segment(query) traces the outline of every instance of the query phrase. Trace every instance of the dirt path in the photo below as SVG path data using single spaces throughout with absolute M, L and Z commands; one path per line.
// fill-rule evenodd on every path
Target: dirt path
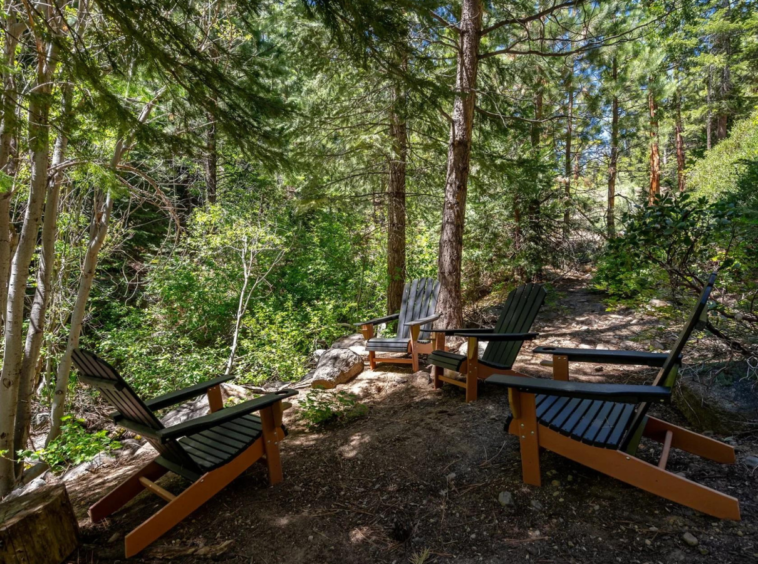
M 293 409 L 286 413 L 291 432 L 283 448 L 284 484 L 268 489 L 264 467 L 254 467 L 151 548 L 129 562 L 208 562 L 208 558 L 231 563 L 405 563 L 428 553 L 427 562 L 699 562 L 740 563 L 758 561 L 758 494 L 755 471 L 739 460 L 758 453 L 758 441 L 752 436 L 730 438 L 738 451 L 738 464 L 727 467 L 674 451 L 668 468 L 741 499 L 743 522 L 718 521 L 640 491 L 548 452 L 541 457 L 544 487 L 536 488 L 522 485 L 517 440 L 505 433 L 502 426 L 508 412 L 506 393 L 482 386 L 478 402 L 464 404 L 462 389 L 449 386 L 433 391 L 425 374 L 412 375 L 404 367 L 386 371 L 365 371 L 349 386 L 369 408 L 366 416 L 322 433 L 307 432 Z M 662 330 L 652 317 L 606 312 L 600 297 L 584 289 L 585 279 L 565 280 L 538 320 L 539 344 L 644 349 L 672 343 L 676 331 Z M 112 519 L 94 527 L 83 517 L 83 547 L 71 562 L 123 562 L 123 536 L 163 503 L 144 493 Z M 654 370 L 608 369 L 598 372 L 590 365 L 572 365 L 572 378 L 590 381 L 642 382 L 651 380 Z M 112 469 L 106 469 L 74 485 L 71 492 L 79 512 L 113 482 Z M 532 376 L 550 374 L 527 349 L 516 368 Z M 656 408 L 655 412 L 676 423 L 682 419 L 671 407 Z M 641 457 L 657 460 L 657 447 L 645 442 Z M 513 507 L 502 507 L 497 498 L 502 491 L 513 494 Z M 162 483 L 169 489 L 182 489 L 181 480 L 166 478 Z M 698 539 L 695 547 L 683 541 L 685 531 Z M 121 467 L 122 476 L 132 468 Z

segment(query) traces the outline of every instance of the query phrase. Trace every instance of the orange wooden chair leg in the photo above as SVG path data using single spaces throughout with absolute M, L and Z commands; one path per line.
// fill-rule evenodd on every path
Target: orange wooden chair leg
M 539 431 L 536 416 L 535 394 L 515 393 L 513 399 L 520 407 L 520 418 L 514 421 L 520 442 L 523 481 L 529 485 L 541 486 L 541 476 L 539 458 Z
M 558 454 L 610 476 L 666 499 L 719 518 L 740 520 L 739 503 L 737 499 L 694 482 L 623 452 L 615 450 L 593 447 L 572 439 L 543 426 L 539 426 L 539 439 L 540 445 Z
M 244 452 L 229 463 L 216 470 L 205 474 L 169 503 L 138 527 L 128 534 L 125 540 L 126 556 L 128 558 L 137 554 L 175 526 L 210 499 L 258 460 L 264 453 L 263 438 L 259 438 Z
M 729 464 L 736 462 L 734 448 L 721 442 L 677 426 L 648 415 L 647 423 L 643 432 L 644 436 L 660 442 L 664 442 L 667 431 L 672 433 L 671 447 L 691 453 L 713 461 Z
M 375 352 L 373 351 L 369 351 L 368 357 L 371 370 L 375 370 L 376 366 L 376 359 Z
M 283 472 L 279 449 L 279 444 L 280 438 L 277 430 L 276 419 L 276 415 L 271 406 L 260 411 L 263 432 L 264 448 L 269 475 L 269 484 L 273 486 L 283 481 Z
M 478 396 L 478 379 L 475 374 L 470 373 L 472 372 L 466 372 L 466 394 L 465 401 L 468 403 L 477 400 Z
M 151 462 L 144 466 L 100 500 L 89 508 L 89 514 L 93 523 L 98 522 L 117 511 L 144 490 L 145 486 L 140 481 L 141 478 L 146 478 L 151 481 L 155 481 L 169 471 L 152 460 Z
M 220 385 L 208 389 L 207 394 L 210 410 L 212 413 L 218 411 L 223 408 L 223 401 L 221 389 Z

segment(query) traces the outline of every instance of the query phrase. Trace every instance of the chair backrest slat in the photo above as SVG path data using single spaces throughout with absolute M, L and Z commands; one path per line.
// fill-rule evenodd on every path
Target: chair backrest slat
M 669 375 L 678 365 L 680 356 L 692 333 L 701 322 L 701 320 L 706 313 L 707 304 L 715 284 L 717 273 L 712 272 L 690 317 L 680 333 L 666 360 L 652 383 L 655 386 L 664 385 L 673 386 L 674 381 L 669 381 Z M 643 424 L 650 405 L 648 401 L 637 405 L 636 411 L 620 449 L 625 451 L 633 439 L 639 426 Z
M 397 338 L 408 338 L 410 334 L 410 328 L 407 323 L 414 320 L 421 319 L 433 314 L 436 308 L 439 289 L 439 284 L 436 280 L 429 278 L 420 278 L 405 284 L 397 330 Z M 420 335 L 420 339 L 429 339 L 432 324 L 425 324 L 422 328 Z
M 81 349 L 74 349 L 72 359 L 78 370 L 86 377 L 86 383 L 98 389 L 103 397 L 124 417 L 156 431 L 163 430 L 164 426 L 129 385 L 112 366 L 92 353 Z M 145 437 L 159 453 L 174 463 L 189 470 L 197 471 L 197 467 L 189 456 L 176 441 L 172 439 L 164 442 Z M 103 379 L 109 383 L 103 384 Z
M 509 293 L 500 316 L 495 326 L 495 333 L 528 333 L 545 300 L 546 292 L 543 286 L 539 284 L 526 284 L 518 287 Z M 508 368 L 512 367 L 524 341 L 494 342 L 489 343 L 481 360 L 497 364 Z

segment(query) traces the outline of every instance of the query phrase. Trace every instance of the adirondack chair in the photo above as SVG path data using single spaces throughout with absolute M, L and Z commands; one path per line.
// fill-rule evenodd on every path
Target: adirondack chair
M 546 293 L 542 285 L 529 284 L 520 286 L 509 293 L 500 316 L 494 328 L 474 329 L 434 329 L 437 350 L 429 356 L 435 388 L 440 388 L 444 382 L 466 388 L 466 402 L 475 401 L 478 395 L 478 382 L 496 373 L 514 374 L 511 369 L 524 341 L 536 338 L 538 334 L 528 332 L 544 302 Z M 446 338 L 449 335 L 468 338 L 468 348 L 467 355 L 453 353 L 446 350 Z M 444 368 L 466 375 L 465 382 L 443 375 Z M 488 344 L 481 359 L 478 358 L 478 341 L 487 341 Z
M 145 437 L 160 454 L 88 509 L 92 522 L 98 522 L 115 512 L 144 490 L 148 490 L 168 503 L 125 537 L 126 558 L 138 553 L 183 520 L 256 462 L 265 457 L 271 486 L 283 480 L 278 444 L 284 437 L 282 425 L 282 400 L 298 393 L 292 390 L 282 390 L 227 408 L 223 407 L 220 385 L 233 377 L 221 377 L 143 402 L 111 365 L 89 352 L 77 348 L 73 354 L 73 360 L 80 373 L 80 381 L 96 388 L 117 411 L 113 416 L 116 423 Z M 198 396 L 207 393 L 212 413 L 166 428 L 161 423 L 153 412 Z M 186 478 L 192 484 L 177 497 L 155 482 L 169 471 Z
M 421 278 L 405 284 L 400 312 L 390 315 L 355 324 L 360 327 L 369 353 L 369 361 L 371 369 L 375 369 L 377 363 L 412 364 L 413 372 L 419 371 L 419 355 L 432 353 L 433 347 L 430 331 L 432 322 L 441 316 L 435 313 L 440 284 L 432 278 Z M 374 337 L 374 326 L 398 319 L 396 337 Z M 375 352 L 410 353 L 410 357 L 377 357 Z
M 660 354 L 602 350 L 538 347 L 534 352 L 554 355 L 555 380 L 529 378 L 517 375 L 492 375 L 486 382 L 509 388 L 509 400 L 512 414 L 507 426 L 509 432 L 520 437 L 523 479 L 525 483 L 539 486 L 541 482 L 539 460 L 541 447 L 656 495 L 722 519 L 740 520 L 739 503 L 737 499 L 689 480 L 665 469 L 671 449 L 676 448 L 722 463 L 735 463 L 735 453 L 732 447 L 648 415 L 648 409 L 653 402 L 669 402 L 681 360 L 681 353 L 696 326 L 707 319 L 707 302 L 716 278 L 715 272 L 710 277 L 692 315 L 669 354 Z M 596 383 L 576 383 L 568 381 L 567 361 L 657 366 L 661 367 L 652 385 L 623 385 Z M 634 457 L 642 436 L 664 444 L 657 466 Z

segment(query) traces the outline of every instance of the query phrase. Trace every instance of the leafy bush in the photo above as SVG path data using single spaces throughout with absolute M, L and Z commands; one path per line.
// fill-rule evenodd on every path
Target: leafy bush
M 301 406 L 302 416 L 308 428 L 315 429 L 333 423 L 338 423 L 364 416 L 368 413 L 368 408 L 363 404 L 357 403 L 357 395 L 342 391 L 334 394 L 324 390 L 310 390 Z
M 53 472 L 59 472 L 65 470 L 68 466 L 80 464 L 91 460 L 102 451 L 108 452 L 121 448 L 121 444 L 108 436 L 107 430 L 102 430 L 92 433 L 88 432 L 82 424 L 84 420 L 76 419 L 71 416 L 64 416 L 61 436 L 54 440 L 46 447 L 36 451 L 22 451 L 18 453 L 21 458 L 36 460 L 40 460 L 48 464 Z

